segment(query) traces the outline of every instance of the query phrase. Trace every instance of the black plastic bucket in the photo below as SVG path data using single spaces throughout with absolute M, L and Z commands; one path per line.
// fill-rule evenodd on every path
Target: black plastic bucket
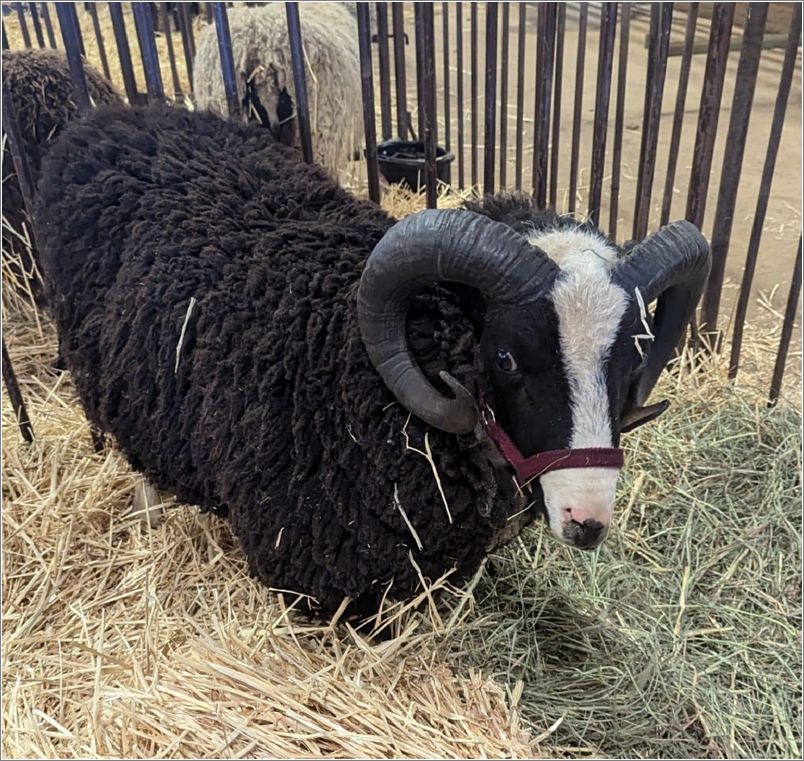
M 425 186 L 425 158 L 423 142 L 396 140 L 389 140 L 378 145 L 378 160 L 380 172 L 387 181 L 392 184 L 406 184 L 412 189 L 417 191 Z M 450 165 L 456 157 L 438 145 L 436 152 L 436 168 L 437 178 L 441 181 L 448 184 L 450 180 Z

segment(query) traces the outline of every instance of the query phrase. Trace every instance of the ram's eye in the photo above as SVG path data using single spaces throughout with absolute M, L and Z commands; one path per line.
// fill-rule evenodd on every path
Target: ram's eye
M 502 371 L 506 373 L 515 373 L 518 369 L 518 365 L 512 354 L 509 352 L 504 350 L 498 349 L 495 356 L 496 366 Z

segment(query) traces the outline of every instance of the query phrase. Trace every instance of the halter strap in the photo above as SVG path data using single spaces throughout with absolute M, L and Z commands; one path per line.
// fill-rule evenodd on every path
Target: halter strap
M 552 450 L 525 457 L 516 446 L 508 435 L 496 421 L 491 410 L 484 405 L 481 417 L 486 432 L 507 462 L 514 468 L 519 483 L 523 485 L 529 481 L 551 471 L 570 468 L 600 467 L 607 468 L 621 468 L 624 463 L 623 451 L 618 448 L 587 448 Z

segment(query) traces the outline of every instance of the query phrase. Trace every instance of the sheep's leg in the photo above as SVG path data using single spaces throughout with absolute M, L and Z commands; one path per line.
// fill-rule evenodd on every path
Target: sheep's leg
M 163 501 L 157 489 L 145 477 L 141 477 L 136 485 L 131 506 L 126 515 L 138 519 L 145 527 L 154 528 L 160 524 L 164 516 Z

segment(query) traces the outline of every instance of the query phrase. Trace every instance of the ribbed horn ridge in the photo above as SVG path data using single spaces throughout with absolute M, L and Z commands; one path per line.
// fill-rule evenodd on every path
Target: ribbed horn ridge
M 427 423 L 450 433 L 468 433 L 474 429 L 478 415 L 474 398 L 455 378 L 443 371 L 441 377 L 455 395 L 453 399 L 442 395 L 427 380 L 411 356 L 406 337 L 406 317 L 411 297 L 422 288 L 438 282 L 456 282 L 477 288 L 489 305 L 525 304 L 535 300 L 551 285 L 558 268 L 547 256 L 506 225 L 465 210 L 426 210 L 410 216 L 393 226 L 375 247 L 366 264 L 360 283 L 357 302 L 359 323 L 364 343 L 373 365 L 400 403 Z

